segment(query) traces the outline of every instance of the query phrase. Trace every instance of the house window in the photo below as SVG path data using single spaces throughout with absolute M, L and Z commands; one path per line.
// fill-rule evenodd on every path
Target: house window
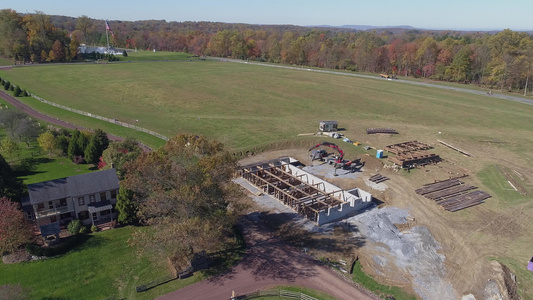
M 98 218 L 97 213 L 96 212 L 92 214 L 92 216 L 93 220 L 97 220 Z
M 85 205 L 85 202 L 84 197 L 78 197 L 78 202 L 79 206 L 81 206 Z
M 37 205 L 37 209 L 40 210 L 44 209 L 44 203 L 38 203 Z
M 111 199 L 116 199 L 116 194 L 117 196 L 116 191 L 117 190 L 112 190 L 111 193 Z
M 62 207 L 67 206 L 67 199 L 65 198 L 61 199 L 60 200 L 60 206 Z
M 103 215 L 108 215 L 110 212 L 110 210 L 103 210 L 105 211 L 101 211 L 100 214 L 100 215 L 105 216 Z
M 100 201 L 104 201 L 107 200 L 106 195 L 106 193 L 104 192 L 102 193 L 100 193 Z
M 64 213 L 60 215 L 60 220 L 64 220 L 72 217 L 72 216 L 70 212 L 68 213 Z
M 26 217 L 28 220 L 32 220 L 32 212 L 30 211 L 26 211 Z
M 49 209 L 53 209 L 54 207 L 54 205 L 52 201 L 49 201 L 48 203 L 48 207 Z
M 89 215 L 88 211 L 82 211 L 78 213 L 78 219 L 81 220 L 85 220 L 89 218 Z
M 95 203 L 96 201 L 94 193 L 93 195 L 89 195 L 90 204 L 91 203 Z

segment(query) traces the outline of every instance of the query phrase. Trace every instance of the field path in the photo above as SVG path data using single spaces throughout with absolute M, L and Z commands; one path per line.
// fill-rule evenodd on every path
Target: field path
M 379 299 L 378 297 L 360 289 L 350 282 L 324 266 L 318 261 L 307 255 L 301 250 L 287 244 L 261 225 L 261 221 L 253 221 L 245 218 L 240 224 L 245 236 L 247 247 L 247 252 L 240 263 L 225 273 L 188 286 L 155 299 L 163 300 L 182 299 L 223 300 L 231 298 L 232 290 L 239 296 L 245 295 L 258 290 L 280 285 L 303 286 L 326 293 L 340 300 L 369 299 Z
M 242 63 L 271 67 L 305 71 L 339 75 L 357 77 L 378 80 L 390 80 L 394 82 L 398 82 L 407 84 L 432 87 L 436 88 L 468 93 L 479 95 L 506 100 L 524 103 L 525 104 L 533 105 L 533 99 L 497 93 L 494 93 L 488 96 L 487 91 L 483 91 L 465 88 L 456 87 L 433 83 L 398 79 L 397 80 L 385 79 L 375 76 L 352 73 L 335 71 L 331 71 L 323 69 L 313 69 L 303 66 L 297 66 L 299 67 L 255 62 L 233 59 L 214 57 L 209 57 L 209 59 L 217 60 L 225 62 Z
M 75 129 L 82 130 L 91 130 L 86 128 L 61 120 L 52 117 L 39 112 L 19 101 L 8 93 L 0 89 L 0 98 L 1 98 L 15 107 L 20 110 L 32 117 L 46 122 L 52 124 L 65 128 L 73 130 Z M 113 141 L 120 141 L 124 138 L 110 134 L 107 134 L 108 138 Z M 151 149 L 143 144 L 140 144 L 144 151 L 151 151 Z

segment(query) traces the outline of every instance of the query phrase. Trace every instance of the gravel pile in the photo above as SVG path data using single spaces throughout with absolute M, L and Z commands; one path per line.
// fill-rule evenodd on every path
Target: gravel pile
M 416 226 L 406 231 L 400 232 L 394 224 L 405 224 L 409 215 L 408 211 L 393 207 L 387 207 L 380 209 L 376 208 L 345 220 L 356 226 L 367 241 L 366 247 L 372 247 L 373 259 L 375 263 L 383 268 L 377 272 L 392 279 L 399 274 L 389 274 L 394 269 L 398 269 L 412 276 L 412 286 L 416 293 L 423 299 L 458 299 L 457 293 L 445 278 L 444 255 L 437 253 L 441 246 L 432 236 L 428 229 L 422 226 Z M 392 263 L 396 268 L 390 268 Z

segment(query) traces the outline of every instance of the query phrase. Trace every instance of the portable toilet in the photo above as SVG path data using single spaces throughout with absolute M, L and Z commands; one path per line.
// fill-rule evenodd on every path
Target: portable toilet
M 383 158 L 383 150 L 377 150 L 376 157 L 377 158 Z

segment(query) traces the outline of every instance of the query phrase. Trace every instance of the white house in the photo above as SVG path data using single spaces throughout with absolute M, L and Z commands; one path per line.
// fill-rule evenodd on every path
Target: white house
M 86 225 L 103 223 L 112 221 L 114 218 L 114 207 L 117 201 L 117 197 L 119 186 L 119 181 L 115 169 L 106 170 L 73 176 L 27 185 L 29 197 L 23 200 L 22 206 L 27 215 L 28 219 L 34 219 L 38 228 L 43 225 L 49 224 L 57 222 L 62 226 L 64 226 L 74 219 L 79 219 Z

